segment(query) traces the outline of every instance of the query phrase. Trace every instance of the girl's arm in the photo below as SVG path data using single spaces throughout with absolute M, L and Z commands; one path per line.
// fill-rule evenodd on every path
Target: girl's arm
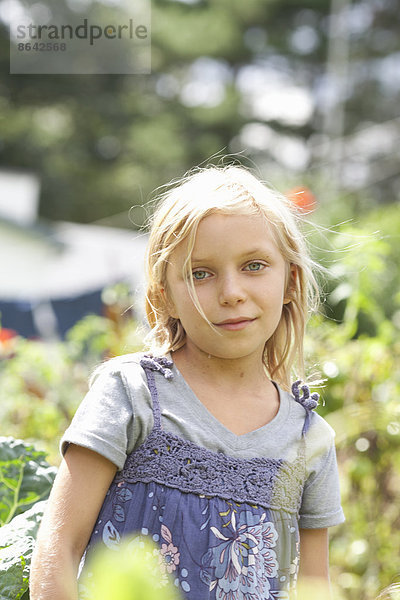
M 117 467 L 107 459 L 95 452 L 79 446 L 70 445 L 60 466 L 39 531 L 32 562 L 30 581 L 30 600 L 77 600 L 77 573 L 80 560 L 88 542 L 106 493 L 115 475 Z
M 329 578 L 329 549 L 328 529 L 300 529 L 300 559 L 299 582 L 298 588 L 299 594 L 299 600 L 309 600 L 314 597 L 320 600 L 331 600 L 331 594 Z

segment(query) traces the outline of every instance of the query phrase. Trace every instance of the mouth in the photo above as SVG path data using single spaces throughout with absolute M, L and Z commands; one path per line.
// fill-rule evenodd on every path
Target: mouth
M 234 331 L 243 329 L 250 325 L 256 319 L 245 317 L 240 317 L 233 319 L 228 319 L 218 323 L 213 324 L 218 327 L 226 330 L 230 330 Z

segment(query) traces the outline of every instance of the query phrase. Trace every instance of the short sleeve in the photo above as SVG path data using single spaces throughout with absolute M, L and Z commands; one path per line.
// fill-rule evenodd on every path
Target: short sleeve
M 69 444 L 76 444 L 92 450 L 102 455 L 113 463 L 121 470 L 126 460 L 128 441 L 133 436 L 133 426 L 134 418 L 132 402 L 130 398 L 120 372 L 104 369 L 95 379 L 88 392 L 79 406 L 71 423 L 61 439 L 60 450 L 64 456 Z
M 313 424 L 310 430 L 310 435 L 306 443 L 308 447 L 307 465 L 308 475 L 304 488 L 300 511 L 299 526 L 306 529 L 324 528 L 340 524 L 345 520 L 341 505 L 339 479 L 333 430 L 322 418 L 314 414 Z

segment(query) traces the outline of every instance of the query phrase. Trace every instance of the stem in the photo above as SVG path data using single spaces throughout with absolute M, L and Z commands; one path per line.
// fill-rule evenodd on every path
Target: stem
M 16 488 L 14 490 L 14 494 L 13 503 L 12 505 L 9 513 L 6 520 L 5 519 L 5 524 L 9 523 L 12 519 L 19 505 L 18 498 L 23 478 L 23 476 L 25 464 L 22 463 L 20 469 L 19 477 L 18 480 Z M 22 458 L 21 456 L 19 460 L 23 459 Z
M 6 481 L 3 476 L 1 472 L 0 474 L 0 482 L 10 489 L 14 492 L 15 488 L 16 487 Z

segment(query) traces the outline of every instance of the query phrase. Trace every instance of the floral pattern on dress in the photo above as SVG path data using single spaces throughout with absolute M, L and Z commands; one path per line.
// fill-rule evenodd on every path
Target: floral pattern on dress
M 109 548 L 113 550 L 117 550 L 119 546 L 121 539 L 120 534 L 113 524 L 111 520 L 108 520 L 103 529 L 103 533 L 102 538 L 105 545 Z
M 177 547 L 172 543 L 172 536 L 170 531 L 165 525 L 161 525 L 161 537 L 168 543 L 162 543 L 159 556 L 160 558 L 160 565 L 162 572 L 168 572 L 170 575 L 176 569 L 179 564 L 180 554 Z
M 217 545 L 210 548 L 202 557 L 202 570 L 200 576 L 203 582 L 208 584 L 210 591 L 215 590 L 215 597 L 219 600 L 264 600 L 276 598 L 276 593 L 271 588 L 271 580 L 277 576 L 279 566 L 274 548 L 277 544 L 278 534 L 273 523 L 266 520 L 266 512 L 261 515 L 254 514 L 248 510 L 237 512 L 232 510 L 230 522 L 221 526 L 226 528 L 223 532 L 214 526 L 209 529 L 219 541 Z M 285 598 L 285 594 L 277 597 Z
M 150 538 L 158 543 L 158 547 L 156 547 L 152 550 L 151 555 L 157 558 L 159 570 L 154 572 L 154 577 L 157 581 L 157 587 L 163 587 L 170 581 L 169 577 L 172 576 L 172 579 L 177 587 L 181 586 L 184 591 L 190 591 L 190 585 L 185 579 L 188 575 L 188 570 L 180 567 L 180 553 L 177 546 L 173 545 L 172 534 L 169 528 L 163 524 L 161 527 L 160 535 L 154 534 Z M 142 552 L 145 547 L 143 540 L 151 535 L 147 528 L 142 528 L 141 532 L 133 538 L 129 546 L 131 552 Z

